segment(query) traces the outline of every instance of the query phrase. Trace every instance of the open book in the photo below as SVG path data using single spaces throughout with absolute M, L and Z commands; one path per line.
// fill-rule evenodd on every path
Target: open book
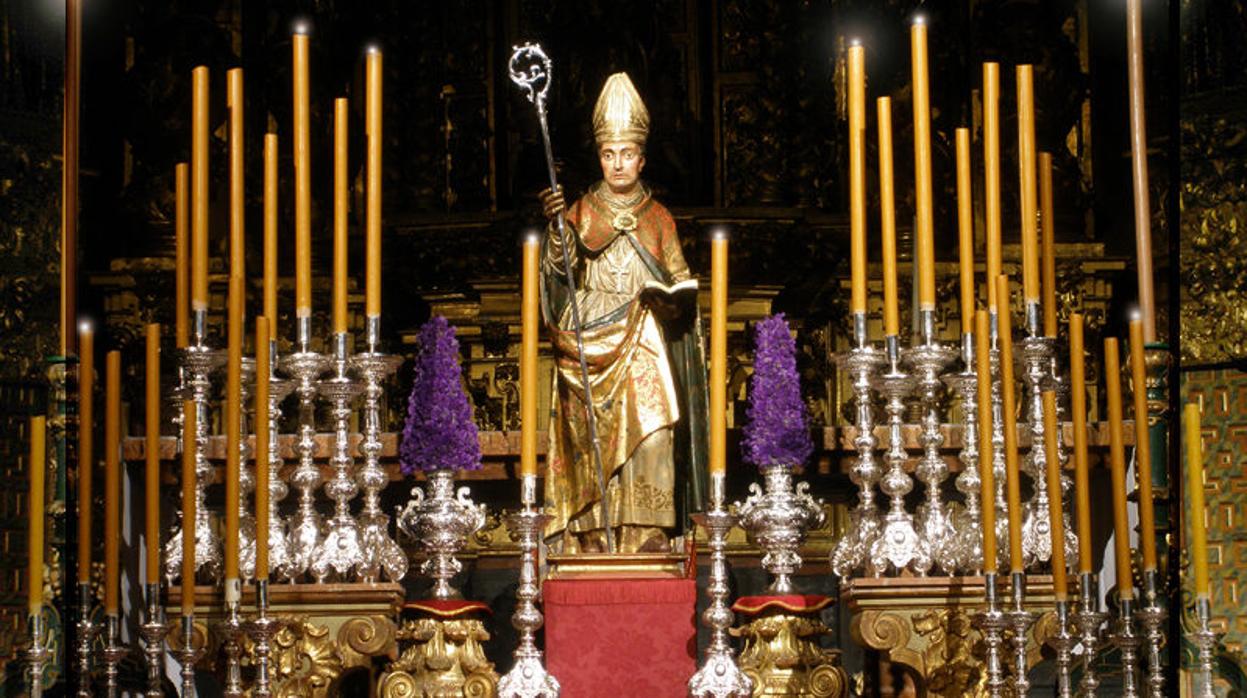
M 646 281 L 639 294 L 641 301 L 652 309 L 661 320 L 670 321 L 680 317 L 695 317 L 698 293 L 698 279 L 688 279 L 669 286 L 654 280 Z

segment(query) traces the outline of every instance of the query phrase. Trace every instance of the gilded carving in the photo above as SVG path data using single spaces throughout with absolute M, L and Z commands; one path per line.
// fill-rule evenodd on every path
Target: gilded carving
M 378 615 L 351 618 L 341 625 L 337 633 L 337 643 L 344 667 L 365 666 L 370 663 L 372 657 L 384 655 L 393 658 L 396 654 L 396 628 L 394 622 L 388 617 Z
M 274 637 L 273 663 L 276 676 L 277 698 L 295 698 L 326 695 L 329 688 L 341 673 L 344 663 L 337 644 L 330 635 L 329 627 L 316 624 L 304 617 L 296 617 Z
M 434 698 L 468 697 L 493 698 L 496 694 L 497 674 L 492 663 L 487 659 L 482 644 L 491 637 L 480 620 L 471 618 L 418 618 L 404 620 L 397 632 L 397 640 L 409 642 L 396 661 L 390 663 L 379 685 L 379 694 L 385 698 L 406 698 L 410 696 L 428 696 Z
M 739 660 L 740 668 L 753 680 L 754 696 L 793 696 L 836 697 L 848 695 L 848 676 L 839 664 L 839 654 L 837 650 L 824 651 L 819 644 L 819 638 L 832 632 L 819 618 L 779 612 L 763 615 L 732 631 L 732 635 L 744 638 L 744 644 Z

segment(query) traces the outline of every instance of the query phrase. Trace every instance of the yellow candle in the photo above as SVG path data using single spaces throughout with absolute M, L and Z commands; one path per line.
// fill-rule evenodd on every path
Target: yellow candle
M 334 148 L 334 243 L 332 320 L 334 333 L 346 333 L 347 327 L 348 224 L 349 201 L 348 192 L 348 99 L 336 98 L 334 105 L 335 109 Z
M 146 583 L 159 584 L 160 572 L 160 524 L 159 487 L 160 465 L 160 324 L 151 323 L 146 326 L 145 425 L 145 457 L 146 463 L 145 502 Z
M 244 245 L 245 225 L 244 125 L 243 112 L 243 74 L 241 68 L 234 68 L 227 71 L 227 105 L 229 112 L 229 170 L 230 194 L 230 275 L 245 276 L 245 249 Z
M 849 142 L 850 211 L 851 313 L 862 314 L 867 313 L 867 266 L 865 204 L 865 101 L 864 48 L 856 42 L 848 49 Z
M 992 62 L 983 63 L 983 137 L 985 198 L 986 266 L 988 306 L 990 310 L 998 310 L 994 279 L 1002 273 L 1000 168 L 999 73 L 999 64 Z
M 1022 548 L 1020 480 L 1017 447 L 1016 404 L 1014 390 L 1014 377 L 1008 279 L 1005 274 L 995 278 L 998 303 L 998 320 L 1001 387 L 1003 409 L 1006 470 L 1006 493 L 1011 566 L 1011 573 L 1020 573 L 1024 571 Z
M 979 309 L 975 314 L 975 327 L 977 390 L 977 402 L 979 418 L 979 453 L 980 499 L 984 557 L 983 572 L 994 574 L 997 570 L 996 514 L 994 497 L 995 489 L 993 462 L 994 453 L 992 439 L 993 426 L 991 404 L 990 329 L 988 312 Z
M 176 307 L 175 311 L 176 325 L 175 341 L 177 348 L 183 348 L 189 345 L 189 320 L 188 316 L 189 304 L 188 294 L 189 272 L 189 256 L 187 235 L 188 215 L 188 163 L 178 163 L 175 167 L 175 297 Z
M 1018 114 L 1018 130 L 1021 237 L 1023 261 L 1023 299 L 1026 304 L 1039 303 L 1039 285 L 1037 222 L 1036 163 L 1033 90 L 1033 70 L 1031 65 L 1019 65 L 1016 69 Z
M 239 579 L 239 541 L 240 461 L 241 363 L 243 336 L 243 324 L 241 315 L 244 278 L 232 276 L 229 281 L 230 286 L 228 316 L 226 393 L 224 398 L 226 443 L 225 497 L 224 512 L 225 529 L 224 554 L 224 575 L 227 595 L 231 594 L 230 583 Z
M 886 336 L 899 336 L 898 296 L 896 264 L 896 245 L 893 160 L 890 97 L 879 97 L 877 102 L 879 167 L 881 230 L 882 239 L 884 315 L 884 331 Z
M 1105 343 L 1105 371 L 1110 440 L 1110 463 L 1111 467 L 1117 586 L 1120 599 L 1134 599 L 1134 592 L 1132 576 L 1127 507 L 1127 489 L 1125 468 L 1119 350 L 1117 338 L 1106 338 Z
M 309 113 L 308 62 L 309 39 L 306 33 L 299 31 L 292 36 L 293 54 L 293 91 L 295 198 L 296 266 L 296 314 L 299 318 L 310 317 L 312 293 L 311 285 L 310 178 Z
M 1140 0 L 1127 0 L 1127 29 L 1129 105 L 1131 138 L 1131 156 L 1136 248 L 1136 268 L 1140 311 L 1144 325 L 1144 338 L 1146 342 L 1155 342 L 1155 321 L 1154 280 L 1151 247 L 1149 185 L 1147 157 L 1147 145 L 1143 55 L 1144 47 Z
M 974 329 L 975 296 L 974 273 L 972 190 L 970 164 L 970 134 L 968 128 L 957 128 L 956 133 L 956 157 L 959 237 L 960 307 L 962 333 L 971 333 Z
M 1089 574 L 1093 571 L 1089 470 L 1088 457 L 1084 338 L 1083 315 L 1071 312 L 1069 324 L 1071 403 L 1073 430 L 1076 508 L 1079 546 L 1078 572 Z
M 916 232 L 916 262 L 918 266 L 918 302 L 921 310 L 935 310 L 933 215 L 931 171 L 930 114 L 927 39 L 927 27 L 920 18 L 911 25 L 911 52 L 914 119 Z
M 1055 596 L 1057 601 L 1068 600 L 1067 573 L 1064 545 L 1065 538 L 1063 500 L 1060 482 L 1060 461 L 1058 456 L 1056 402 L 1055 392 L 1047 390 L 1041 393 L 1043 416 L 1046 434 L 1044 446 L 1046 457 L 1046 481 L 1049 505 L 1050 529 L 1052 546 L 1051 561 Z
M 196 510 L 195 493 L 197 476 L 196 472 L 195 441 L 197 418 L 195 404 L 193 400 L 183 400 L 183 443 L 189 445 L 183 448 L 182 457 L 182 519 L 183 543 L 181 582 L 181 603 L 183 615 L 193 615 L 195 602 L 195 590 Z
M 274 133 L 266 133 L 264 141 L 264 194 L 263 207 L 264 229 L 264 284 L 263 315 L 269 319 L 269 340 L 276 340 L 278 257 L 277 237 L 278 199 L 277 191 L 278 179 L 278 136 Z
M 710 449 L 709 470 L 711 474 L 724 474 L 726 467 L 726 342 L 728 238 L 724 231 L 716 231 L 711 238 L 711 329 L 710 346 L 711 350 L 709 379 L 710 383 Z
M 208 311 L 208 253 L 209 117 L 208 67 L 198 66 L 192 70 L 192 158 L 191 162 L 192 192 L 191 202 L 192 208 L 191 230 L 192 240 L 192 307 L 197 311 Z
M 1130 321 L 1130 350 L 1136 449 L 1135 465 L 1139 496 L 1140 541 L 1143 571 L 1156 571 L 1155 528 L 1150 444 L 1144 348 L 1144 328 L 1142 318 L 1135 318 Z
M 520 411 L 521 433 L 520 476 L 536 476 L 537 442 L 537 390 L 539 314 L 539 270 L 540 236 L 530 233 L 524 240 L 522 251 L 522 336 L 520 366 Z
M 33 415 L 30 419 L 29 479 L 30 483 L 29 495 L 28 576 L 28 607 L 30 615 L 40 615 L 43 604 L 44 530 L 45 520 L 46 425 L 46 417 Z
M 256 377 L 254 401 L 255 425 L 255 472 L 256 570 L 255 575 L 257 580 L 266 580 L 269 575 L 269 497 L 270 469 L 269 450 L 270 446 L 269 413 L 270 364 L 271 360 L 269 321 L 264 315 L 255 319 L 255 347 Z
M 105 462 L 105 572 L 104 605 L 106 615 L 117 615 L 119 608 L 119 583 L 120 501 L 121 491 L 120 468 L 120 370 L 120 351 L 109 351 L 106 357 Z
M 367 173 L 366 196 L 366 316 L 373 318 L 380 317 L 381 281 L 381 184 L 382 160 L 382 53 L 373 46 L 367 53 L 366 66 L 366 111 Z
M 93 480 L 94 379 L 94 333 L 91 324 L 83 322 L 79 331 L 79 423 L 78 476 L 77 579 L 79 583 L 88 583 L 90 579 L 92 552 Z
M 1055 229 L 1051 153 L 1040 152 L 1038 156 L 1039 177 L 1040 219 L 1042 224 L 1041 237 L 1041 253 L 1043 332 L 1045 336 L 1056 338 L 1058 323 L 1056 297 L 1055 244 Z
M 1189 541 L 1190 558 L 1194 568 L 1196 598 L 1210 599 L 1206 529 L 1205 518 L 1206 514 L 1204 492 L 1203 459 L 1199 405 L 1195 403 L 1187 403 L 1184 408 L 1184 422 L 1187 457 L 1186 467 L 1188 479 L 1187 490 L 1190 501 L 1190 515 L 1191 529 Z

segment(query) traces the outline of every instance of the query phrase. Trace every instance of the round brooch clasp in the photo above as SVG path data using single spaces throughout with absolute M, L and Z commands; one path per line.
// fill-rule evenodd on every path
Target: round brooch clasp
M 634 214 L 628 210 L 617 214 L 614 218 L 612 225 L 617 230 L 625 232 L 631 232 L 635 230 L 637 226 L 637 220 Z

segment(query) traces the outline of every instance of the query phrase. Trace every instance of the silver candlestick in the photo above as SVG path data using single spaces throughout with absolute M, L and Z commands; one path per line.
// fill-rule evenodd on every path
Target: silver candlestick
M 287 624 L 284 620 L 269 614 L 268 579 L 259 579 L 256 583 L 256 616 L 246 624 L 246 631 L 253 641 L 253 653 L 256 675 L 251 694 L 253 698 L 272 698 L 271 655 L 273 638 Z
M 519 582 L 516 593 L 517 603 L 511 624 L 520 632 L 519 643 L 514 653 L 514 666 L 498 680 L 497 691 L 499 698 L 558 698 L 561 690 L 558 680 L 546 671 L 541 651 L 535 641 L 536 632 L 543 625 L 543 616 L 536 603 L 541 593 L 536 573 L 537 551 L 540 538 L 550 517 L 534 507 L 536 480 L 535 475 L 524 475 L 521 482 L 523 508 L 507 517 L 508 525 L 512 533 L 518 540 L 521 552 Z
M 170 629 L 160 602 L 160 584 L 145 584 L 146 610 L 144 621 L 139 627 L 139 632 L 142 639 L 146 661 L 147 683 L 145 694 L 148 698 L 161 698 L 165 695 L 162 686 L 165 639 Z
M 77 586 L 78 590 L 78 610 L 79 614 L 76 626 L 77 646 L 76 644 L 78 685 L 76 695 L 80 698 L 89 698 L 93 695 L 92 690 L 92 648 L 94 640 L 100 629 L 100 625 L 93 620 L 92 615 L 94 600 L 89 582 L 79 582 Z
M 1068 600 L 1058 600 L 1054 603 L 1057 620 L 1056 632 L 1046 641 L 1054 650 L 1056 654 L 1057 680 L 1057 695 L 1061 698 L 1070 698 L 1074 695 L 1072 683 L 1072 651 L 1078 641 L 1078 637 L 1072 633 L 1070 605 Z
M 753 682 L 737 665 L 727 632 L 734 619 L 734 615 L 726 600 L 730 591 L 725 549 L 727 536 L 738 519 L 723 506 L 724 494 L 724 474 L 711 473 L 710 510 L 693 515 L 694 521 L 708 530 L 711 555 L 711 566 L 707 593 L 711 601 L 702 615 L 703 624 L 711 629 L 711 639 L 705 653 L 705 662 L 688 681 L 690 698 L 747 698 L 752 695 Z
M 1163 698 L 1165 694 L 1165 680 L 1162 656 L 1162 646 L 1164 639 L 1163 625 L 1167 615 L 1158 586 L 1158 576 L 1156 570 L 1143 571 L 1144 595 L 1144 605 L 1136 611 L 1136 617 L 1143 629 L 1147 647 L 1147 659 L 1148 669 L 1146 675 L 1147 690 L 1150 698 Z
M 463 567 L 455 555 L 466 543 L 468 537 L 485 526 L 488 511 L 485 505 L 472 502 L 469 487 L 463 487 L 455 492 L 454 471 L 450 469 L 426 471 L 426 492 L 418 486 L 411 488 L 412 497 L 397 516 L 397 526 L 423 547 L 428 555 L 420 570 L 435 581 L 430 595 L 436 599 L 450 599 L 461 598 L 460 592 L 449 583 Z
M 854 443 L 858 456 L 850 471 L 850 479 L 858 488 L 858 505 L 851 510 L 848 525 L 830 555 L 831 568 L 837 576 L 846 577 L 866 565 L 872 546 L 880 531 L 879 513 L 875 503 L 874 487 L 881 475 L 881 469 L 875 457 L 875 449 L 878 443 L 874 433 L 874 419 L 871 395 L 872 375 L 887 362 L 884 354 L 868 344 L 865 313 L 855 313 L 853 318 L 855 347 L 848 352 L 837 357 L 838 368 L 851 376 L 856 402 L 856 435 Z
M 794 594 L 791 577 L 803 564 L 798 551 L 809 529 L 821 526 L 825 519 L 821 498 L 817 500 L 809 494 L 809 483 L 801 482 L 793 487 L 791 467 L 786 465 L 774 465 L 762 468 L 765 491 L 754 482 L 749 485 L 750 497 L 735 506 L 742 528 L 748 533 L 750 540 L 764 551 L 762 565 L 775 577 L 767 592 L 777 594 Z
M 181 665 L 181 676 L 182 696 L 198 696 L 195 684 L 195 664 L 203 653 L 203 649 L 194 647 L 194 614 L 182 614 L 181 619 L 181 645 L 176 654 Z
M 1138 651 L 1142 644 L 1142 638 L 1138 634 L 1134 625 L 1135 602 L 1133 598 L 1125 599 L 1119 597 L 1119 611 L 1113 631 L 1110 636 L 1111 640 L 1121 651 L 1121 667 L 1123 680 L 1122 693 L 1123 698 L 1138 698 Z
M 991 388 L 992 460 L 995 488 L 994 505 L 996 512 L 996 537 L 998 541 L 1008 540 L 1008 505 L 1005 492 L 1007 479 L 1005 450 L 1003 397 L 999 342 L 999 315 L 997 309 L 989 309 L 991 349 L 989 353 L 992 382 Z M 998 546 L 998 566 L 1010 566 L 1008 546 Z
M 974 621 L 982 634 L 985 646 L 985 661 L 986 687 L 990 698 L 1001 698 L 1008 686 L 1004 673 L 1002 658 L 1002 651 L 1007 623 L 1006 617 L 1000 606 L 998 595 L 998 575 L 994 572 L 990 572 L 985 575 L 985 609 L 975 615 Z
M 943 385 L 939 375 L 958 357 L 955 350 L 936 341 L 934 333 L 934 310 L 924 309 L 919 311 L 923 343 L 905 350 L 905 360 L 911 367 L 918 380 L 917 387 L 922 400 L 923 412 L 922 444 L 924 452 L 916 467 L 916 478 L 925 484 L 926 501 L 918 508 L 916 519 L 919 534 L 925 541 L 933 562 L 949 575 L 955 574 L 958 559 L 956 538 L 949 508 L 942 499 L 942 484 L 949 474 L 948 465 L 940 453 L 943 441 L 939 408 L 939 402 Z
M 295 382 L 270 376 L 269 389 L 269 465 L 271 475 L 269 479 L 268 521 L 269 561 L 271 571 L 277 578 L 292 580 L 299 574 L 295 569 L 285 523 L 279 514 L 279 503 L 287 496 L 289 489 L 283 478 L 278 476 L 281 471 L 282 463 L 279 434 L 280 406 L 283 401 L 295 388 Z
M 283 369 L 295 382 L 295 390 L 299 397 L 299 438 L 297 446 L 299 463 L 289 479 L 299 493 L 298 510 L 288 522 L 288 547 L 289 563 L 283 576 L 292 581 L 309 570 L 313 558 L 321 546 L 323 532 L 321 518 L 315 508 L 315 491 L 321 480 L 320 472 L 314 461 L 316 448 L 315 403 L 317 392 L 317 379 L 327 369 L 329 361 L 325 356 L 310 350 L 310 317 L 300 317 L 297 322 L 298 350 L 282 358 L 281 363 Z
M 29 694 L 31 698 L 43 698 L 44 667 L 54 656 L 54 651 L 49 647 L 50 639 L 46 634 L 45 621 L 41 607 L 40 612 L 31 614 L 28 621 L 30 632 L 30 645 L 22 652 L 28 666 L 28 682 Z
M 109 698 L 117 698 L 119 689 L 119 669 L 120 663 L 129 653 L 129 649 L 120 643 L 120 617 L 115 613 L 105 615 L 105 644 L 100 653 L 104 666 L 106 693 Z
M 349 446 L 349 420 L 352 413 L 352 403 L 362 390 L 362 384 L 348 374 L 345 332 L 334 335 L 333 376 L 318 381 L 318 389 L 321 395 L 331 403 L 334 428 L 334 444 L 330 462 L 335 475 L 323 485 L 324 494 L 335 503 L 334 514 L 326 523 L 325 536 L 311 563 L 310 572 L 318 582 L 323 582 L 333 571 L 339 580 L 344 578 L 362 562 L 362 553 L 359 526 L 350 512 L 350 502 L 358 493 L 359 489 L 354 477 L 354 463 Z
M 1026 696 L 1030 687 L 1028 675 L 1027 647 L 1028 641 L 1027 634 L 1035 619 L 1035 614 L 1025 609 L 1026 577 L 1024 573 L 1014 572 L 1011 577 L 1012 608 L 1005 613 L 1006 623 L 1012 632 L 1010 637 L 1013 655 L 1013 678 L 1012 682 L 1014 697 L 1019 698 Z
M 1098 609 L 1098 596 L 1093 575 L 1089 573 L 1080 573 L 1080 601 L 1078 611 L 1072 616 L 1079 633 L 1079 640 L 1083 649 L 1083 672 L 1079 687 L 1080 695 L 1085 696 L 1096 696 L 1100 682 L 1094 671 L 1094 661 L 1098 645 L 1101 628 L 1107 618 L 1107 614 Z
M 223 650 L 226 657 L 225 672 L 225 682 L 222 694 L 228 698 L 241 698 L 244 694 L 241 673 L 241 663 L 243 651 L 243 641 L 246 630 L 241 615 L 240 589 L 236 586 L 234 590 L 226 589 L 225 616 L 218 625 Z M 226 580 L 227 585 L 232 582 L 237 585 L 239 580 Z
M 1050 525 L 1049 494 L 1044 484 L 1046 476 L 1046 431 L 1043 421 L 1042 392 L 1052 387 L 1052 364 L 1055 353 L 1055 338 L 1038 336 L 1033 327 L 1030 335 L 1019 342 L 1020 352 L 1015 360 L 1021 367 L 1027 395 L 1027 421 L 1031 436 L 1031 445 L 1021 467 L 1036 485 L 1032 497 L 1023 507 L 1023 556 L 1028 565 L 1051 560 L 1052 544 Z M 1063 507 L 1065 538 L 1065 559 L 1070 560 L 1077 558 L 1077 537 L 1071 525 L 1067 508 Z M 1061 474 L 1061 497 L 1071 486 L 1068 477 Z M 1065 458 L 1058 428 L 1057 443 L 1058 459 L 1063 462 Z M 1039 312 L 1033 303 L 1028 306 L 1028 314 Z
M 239 494 L 238 517 L 239 574 L 243 581 L 253 579 L 255 574 L 255 552 L 256 540 L 255 520 L 252 507 L 247 502 L 255 487 L 255 477 L 253 467 L 249 462 L 252 456 L 251 448 L 248 437 L 248 411 L 252 405 L 250 398 L 256 375 L 255 359 L 251 357 L 243 357 L 241 361 L 240 376 L 239 435 Z
M 967 573 L 977 573 L 983 569 L 983 536 L 976 533 L 981 530 L 981 518 L 980 497 L 981 483 L 979 471 L 977 388 L 978 382 L 975 368 L 974 333 L 964 333 L 962 339 L 962 358 L 966 370 L 945 376 L 944 381 L 959 398 L 963 416 L 962 447 L 958 457 L 963 469 L 955 481 L 955 487 L 963 495 L 964 505 L 953 515 L 954 530 L 959 533 L 955 548 L 958 570 Z
M 933 563 L 925 540 L 919 536 L 912 515 L 905 509 L 904 498 L 913 489 L 912 478 L 903 468 L 907 458 L 902 431 L 905 407 L 904 400 L 914 389 L 917 380 L 900 370 L 898 337 L 888 336 L 885 341 L 889 369 L 884 373 L 874 376 L 873 385 L 884 399 L 888 416 L 888 449 L 883 458 L 889 468 L 879 482 L 880 488 L 889 499 L 889 508 L 884 517 L 881 531 L 870 546 L 868 570 L 877 577 L 894 569 L 897 573 L 909 567 L 921 575 L 925 575 Z
M 1217 643 L 1217 636 L 1211 627 L 1211 608 L 1210 599 L 1204 595 L 1196 598 L 1196 613 L 1198 626 L 1193 633 L 1193 638 L 1198 650 L 1198 664 L 1195 693 L 1198 698 L 1215 698 L 1214 683 L 1214 653 Z
M 384 381 L 402 364 L 402 357 L 384 354 L 378 351 L 379 341 L 379 317 L 368 317 L 368 351 L 354 355 L 350 362 L 364 382 L 364 431 L 360 450 L 364 460 L 358 478 L 363 494 L 362 508 L 358 517 L 363 545 L 363 560 L 360 566 L 360 576 L 365 581 L 377 581 L 383 572 L 392 581 L 399 581 L 405 576 L 408 566 L 406 554 L 389 533 L 389 516 L 381 509 L 380 492 L 388 483 L 388 477 L 380 465 L 382 423 L 381 406 Z

